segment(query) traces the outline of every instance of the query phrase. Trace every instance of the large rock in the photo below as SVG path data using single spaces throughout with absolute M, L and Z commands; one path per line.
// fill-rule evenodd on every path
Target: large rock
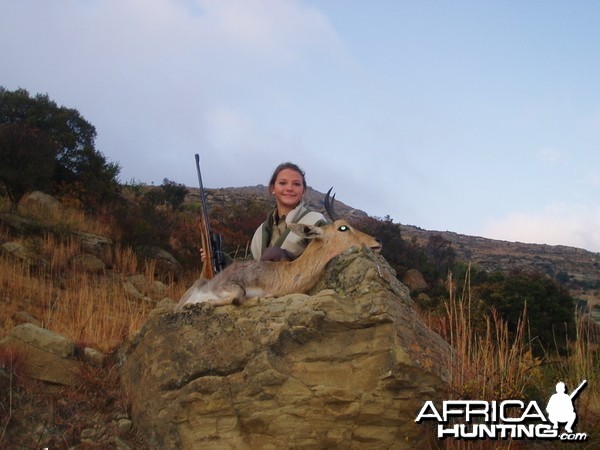
M 114 242 L 108 237 L 87 232 L 75 231 L 73 235 L 81 245 L 82 248 L 85 253 L 93 255 L 100 259 L 105 265 L 111 265 L 113 256 Z
M 408 287 L 411 293 L 416 294 L 420 293 L 429 289 L 429 287 L 423 276 L 421 272 L 416 269 L 409 269 L 402 278 L 402 282 Z
M 171 273 L 180 269 L 181 265 L 171 253 L 159 247 L 153 246 L 140 246 L 135 250 L 143 257 L 151 260 L 154 262 L 156 270 L 160 272 Z
M 30 378 L 54 384 L 70 386 L 78 385 L 81 380 L 81 368 L 83 363 L 99 367 L 104 364 L 104 355 L 97 350 L 89 347 L 81 347 L 75 344 L 71 339 L 41 327 L 33 323 L 27 322 L 14 327 L 5 337 L 0 340 L 0 354 L 10 354 L 17 351 L 23 358 L 22 374 Z
M 30 323 L 26 323 L 17 326 L 5 337 L 0 342 L 0 348 L 4 351 L 19 350 L 25 357 L 24 374 L 31 378 L 60 385 L 76 385 L 79 375 L 81 362 L 76 358 L 77 347 L 70 339 Z
M 11 255 L 12 257 L 24 262 L 31 267 L 36 267 L 45 268 L 49 266 L 48 261 L 26 247 L 23 243 L 15 241 L 9 241 L 11 242 L 6 242 L 0 245 L 0 253 L 5 253 Z
M 125 278 L 123 282 L 123 287 L 127 293 L 137 299 L 151 302 L 155 302 L 165 298 L 167 293 L 167 286 L 158 280 L 150 280 L 144 275 L 139 274 Z
M 157 448 L 208 449 L 342 448 L 346 449 L 419 448 L 428 440 L 427 430 L 413 421 L 426 400 L 444 399 L 448 372 L 450 347 L 419 320 L 406 287 L 398 282 L 385 261 L 368 250 L 348 252 L 332 261 L 313 295 L 292 294 L 283 297 L 251 300 L 240 306 L 212 307 L 200 304 L 180 313 L 172 313 L 173 304 L 155 310 L 143 328 L 121 351 L 121 380 L 131 395 L 134 422 L 140 432 Z
M 61 204 L 59 200 L 52 196 L 41 191 L 33 191 L 24 197 L 20 202 L 20 206 L 30 207 L 47 210 L 52 210 L 60 208 Z
M 75 269 L 91 273 L 103 273 L 106 269 L 106 264 L 100 259 L 94 255 L 86 253 L 82 253 L 74 256 L 70 261 L 72 267 Z

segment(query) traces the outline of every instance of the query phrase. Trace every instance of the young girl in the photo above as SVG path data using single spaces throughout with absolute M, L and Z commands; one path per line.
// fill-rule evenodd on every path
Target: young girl
M 298 257 L 308 245 L 308 241 L 290 232 L 287 225 L 291 223 L 307 224 L 320 226 L 329 223 L 324 215 L 318 212 L 309 210 L 304 204 L 302 198 L 307 186 L 304 172 L 295 164 L 287 162 L 279 165 L 275 170 L 269 182 L 269 189 L 276 202 L 276 209 L 269 214 L 266 221 L 256 230 L 251 243 L 251 251 L 254 258 L 267 261 L 292 260 Z

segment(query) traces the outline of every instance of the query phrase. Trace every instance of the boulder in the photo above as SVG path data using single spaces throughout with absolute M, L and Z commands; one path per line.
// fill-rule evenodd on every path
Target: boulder
M 74 255 L 70 262 L 72 267 L 78 270 L 91 273 L 103 273 L 106 269 L 106 264 L 100 259 L 96 256 L 91 254 L 85 253 Z
M 181 265 L 171 253 L 159 247 L 153 246 L 140 246 L 135 249 L 142 257 L 153 261 L 158 272 L 171 273 L 180 269 L 181 269 Z
M 425 280 L 422 274 L 419 270 L 413 269 L 408 269 L 402 278 L 402 282 L 409 288 L 410 292 L 416 294 L 428 290 L 429 286 Z
M 108 265 L 112 264 L 114 242 L 108 237 L 87 232 L 75 231 L 73 235 L 81 245 L 84 252 L 95 256 Z
M 426 401 L 446 398 L 450 349 L 447 343 L 425 325 L 415 312 L 407 288 L 399 282 L 385 260 L 367 249 L 347 252 L 331 261 L 323 278 L 309 294 L 293 294 L 277 298 L 251 299 L 238 307 L 197 305 L 174 314 L 172 301 L 155 309 L 142 329 L 120 349 L 120 378 L 132 401 L 132 417 L 137 430 L 145 436 L 150 445 L 158 448 L 209 449 L 342 448 L 346 449 L 419 448 L 428 445 L 429 433 L 425 427 L 415 423 L 416 414 Z
M 60 208 L 61 204 L 59 200 L 52 196 L 48 194 L 41 191 L 33 191 L 24 197 L 20 202 L 20 206 L 31 207 L 35 207 L 47 210 L 51 210 Z
M 137 274 L 139 275 L 128 276 L 123 282 L 123 287 L 127 293 L 137 299 L 148 301 L 158 301 L 166 297 L 167 291 L 167 286 L 163 283 L 157 280 L 149 280 L 145 275 Z
M 28 260 L 33 258 L 34 254 L 26 249 L 26 248 L 22 243 L 14 241 L 9 242 L 2 243 L 2 248 L 4 251 L 9 253 L 15 257 L 24 260 Z
M 10 241 L 3 243 L 0 247 L 1 251 L 8 254 L 17 259 L 24 262 L 31 267 L 39 267 L 44 268 L 49 266 L 49 263 L 43 258 L 27 248 L 23 243 L 16 241 Z
M 24 375 L 31 378 L 56 384 L 67 385 L 76 385 L 79 374 L 80 363 L 76 358 L 76 346 L 70 339 L 30 323 L 25 323 L 13 328 L 9 334 L 0 341 L 0 348 L 9 349 L 15 349 L 23 353 L 25 358 L 24 369 Z

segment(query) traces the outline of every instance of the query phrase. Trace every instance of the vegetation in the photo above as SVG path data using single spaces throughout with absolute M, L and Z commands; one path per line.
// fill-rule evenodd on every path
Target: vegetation
M 547 388 L 560 380 L 573 388 L 586 378 L 589 384 L 584 396 L 579 396 L 576 404 L 579 420 L 578 429 L 587 431 L 588 439 L 581 447 L 571 443 L 574 448 L 595 448 L 600 440 L 597 431 L 600 425 L 600 390 L 598 385 L 600 370 L 600 354 L 598 347 L 600 336 L 598 325 L 585 316 L 577 316 L 575 322 L 575 335 L 571 338 L 565 338 L 565 347 L 559 352 L 548 352 L 541 356 L 535 356 L 535 347 L 527 326 L 532 314 L 526 307 L 522 310 L 514 330 L 510 330 L 510 326 L 493 307 L 487 314 L 476 314 L 474 306 L 473 289 L 471 285 L 471 269 L 468 268 L 462 283 L 454 283 L 452 275 L 448 277 L 449 298 L 443 302 L 444 311 L 442 315 L 429 312 L 425 315 L 425 320 L 448 341 L 456 352 L 452 355 L 451 372 L 452 397 L 458 399 L 477 399 L 490 401 L 508 399 L 525 399 L 536 400 L 539 405 L 546 405 L 548 395 Z M 444 448 L 454 449 L 485 449 L 496 448 L 497 442 L 448 440 Z M 521 442 L 508 442 L 506 448 L 520 448 L 525 445 Z M 548 441 L 544 446 L 555 447 Z
M 104 213 L 95 217 L 73 207 L 44 207 L 27 202 L 19 205 L 18 215 L 30 222 L 45 223 L 44 227 L 34 227 L 32 232 L 21 233 L 2 220 L 2 211 L 8 211 L 9 205 L 0 201 L 0 242 L 20 242 L 30 255 L 21 259 L 0 251 L 0 339 L 23 321 L 35 321 L 41 326 L 71 339 L 79 348 L 92 347 L 109 356 L 104 367 L 82 366 L 80 377 L 84 381 L 75 389 L 58 386 L 50 390 L 41 383 L 23 378 L 23 367 L 27 356 L 13 350 L 0 350 L 0 369 L 9 375 L 10 385 L 0 389 L 0 448 L 41 448 L 37 443 L 44 435 L 51 435 L 50 448 L 67 448 L 78 441 L 83 427 L 93 424 L 110 423 L 117 412 L 126 417 L 130 406 L 127 394 L 121 391 L 111 353 L 144 324 L 156 301 L 164 297 L 179 298 L 193 280 L 182 275 L 175 281 L 173 273 L 160 272 L 154 260 L 140 258 L 132 247 L 115 244 L 103 258 L 110 262 L 105 271 L 91 272 L 76 264 L 76 256 L 85 252 L 76 232 L 85 232 L 118 239 L 113 220 Z M 128 281 L 136 275 L 144 280 L 143 285 L 150 287 L 158 283 L 165 288 L 155 296 L 149 290 L 142 293 L 148 298 L 141 298 L 128 289 Z M 133 433 L 126 439 L 133 448 L 145 448 L 142 437 Z
M 539 273 L 513 272 L 508 274 L 496 273 L 479 282 L 474 290 L 485 306 L 486 311 L 496 311 L 506 322 L 510 333 L 515 334 L 519 324 L 519 316 L 524 310 L 528 310 L 528 330 L 533 340 L 533 346 L 537 354 L 541 354 L 550 349 L 555 349 L 562 352 L 566 349 L 567 342 L 575 338 L 575 302 L 571 295 L 555 281 Z

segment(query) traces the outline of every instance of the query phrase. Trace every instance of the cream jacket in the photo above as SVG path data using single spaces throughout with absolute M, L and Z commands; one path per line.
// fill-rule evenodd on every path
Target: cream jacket
M 256 231 L 253 237 L 251 245 L 251 251 L 254 259 L 260 260 L 263 250 L 269 245 L 274 224 L 274 216 L 275 212 L 272 212 Z M 289 212 L 285 218 L 286 224 L 293 223 L 297 223 L 321 226 L 329 223 L 323 214 L 315 211 L 311 211 L 306 208 L 302 201 L 295 209 Z M 290 252 L 294 257 L 298 257 L 304 250 L 308 244 L 309 240 L 301 238 L 286 228 L 274 246 L 279 247 Z

